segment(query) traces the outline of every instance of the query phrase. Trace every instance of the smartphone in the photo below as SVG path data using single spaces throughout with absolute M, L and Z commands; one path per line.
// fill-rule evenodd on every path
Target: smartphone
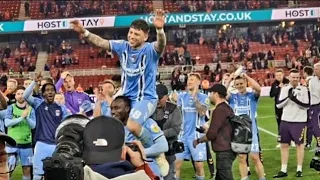
M 125 143 L 125 145 L 129 147 L 132 151 L 139 151 L 139 147 L 135 144 L 131 143 Z

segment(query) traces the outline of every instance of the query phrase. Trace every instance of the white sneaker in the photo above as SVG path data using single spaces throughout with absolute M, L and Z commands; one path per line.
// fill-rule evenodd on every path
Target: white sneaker
M 277 144 L 276 147 L 276 148 L 280 148 L 281 146 L 281 144 Z
M 161 175 L 164 177 L 168 175 L 169 171 L 169 163 L 167 161 L 164 153 L 161 154 L 157 157 L 155 158 L 156 162 L 158 165 L 160 169 Z
M 293 141 L 291 141 L 291 145 L 290 143 L 291 147 L 296 147 L 295 142 Z

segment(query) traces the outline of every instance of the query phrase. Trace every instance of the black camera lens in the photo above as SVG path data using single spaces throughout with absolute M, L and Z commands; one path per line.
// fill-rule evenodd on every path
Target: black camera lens
M 60 161 L 56 159 L 54 160 L 53 161 L 53 166 L 56 167 L 60 167 Z

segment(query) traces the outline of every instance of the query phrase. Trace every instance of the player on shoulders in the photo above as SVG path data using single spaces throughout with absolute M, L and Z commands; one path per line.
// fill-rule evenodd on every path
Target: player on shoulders
M 84 28 L 82 24 L 77 20 L 71 22 L 73 29 L 84 36 L 87 40 L 97 46 L 117 54 L 120 60 L 122 75 L 122 85 L 123 95 L 129 98 L 132 102 L 132 107 L 127 124 L 128 130 L 133 134 L 147 147 L 151 145 L 147 143 L 151 135 L 148 131 L 143 129 L 142 124 L 154 113 L 158 99 L 156 91 L 156 81 L 158 62 L 159 59 L 166 46 L 166 38 L 164 30 L 165 18 L 164 11 L 158 9 L 155 13 L 153 24 L 156 29 L 157 35 L 157 40 L 151 43 L 147 42 L 149 35 L 149 31 L 150 29 L 148 24 L 145 20 L 139 19 L 132 22 L 127 36 L 128 40 L 106 40 L 90 32 Z M 170 169 L 168 163 L 164 163 L 161 167 L 162 175 Z M 164 153 L 160 158 L 165 159 Z M 162 162 L 166 162 L 160 159 L 158 160 Z

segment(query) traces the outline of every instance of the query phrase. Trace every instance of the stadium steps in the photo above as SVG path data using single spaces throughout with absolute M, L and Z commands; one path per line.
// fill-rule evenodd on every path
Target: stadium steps
M 163 9 L 164 5 L 163 7 L 163 1 L 155 0 L 153 0 L 153 10 L 158 9 Z
M 25 20 L 29 18 L 25 17 L 25 12 L 24 3 L 26 2 L 22 1 L 21 1 L 19 14 L 18 19 L 21 20 Z
M 44 69 L 45 64 L 47 63 L 48 55 L 46 52 L 39 52 L 38 55 L 36 65 L 36 70 L 35 70 L 36 72 L 41 71 L 45 70 Z

